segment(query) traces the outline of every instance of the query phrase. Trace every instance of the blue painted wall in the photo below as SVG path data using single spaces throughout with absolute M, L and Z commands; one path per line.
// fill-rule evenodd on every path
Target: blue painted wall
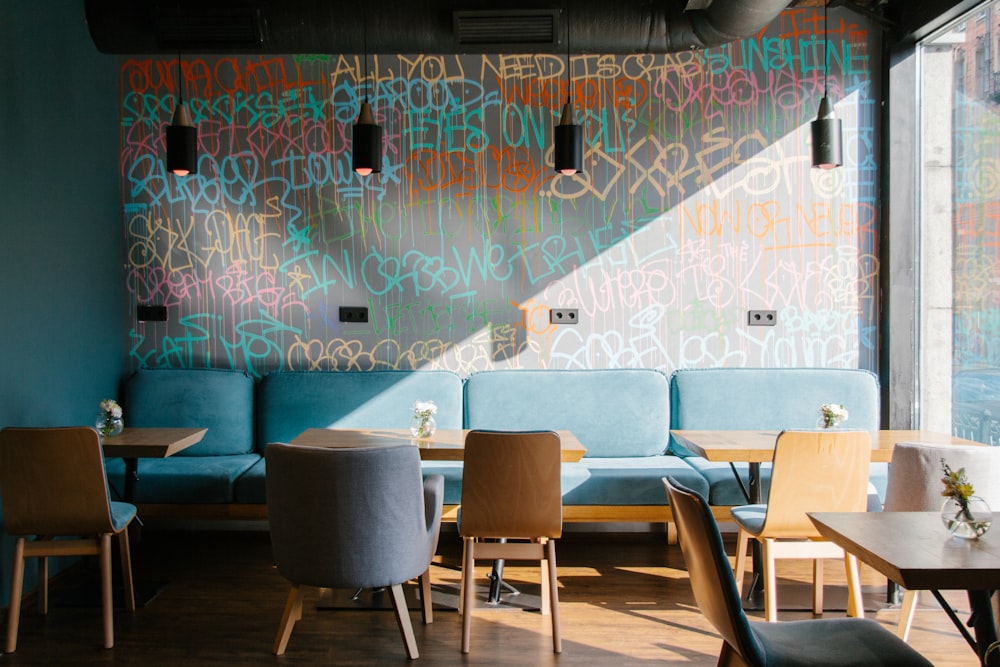
M 2 307 L 0 333 L 0 426 L 91 424 L 101 398 L 114 395 L 125 368 L 126 305 L 123 278 L 123 235 L 118 171 L 119 151 L 118 65 L 116 59 L 98 53 L 89 37 L 80 0 L 5 0 L 0 5 L 0 21 L 5 33 L 0 45 L 0 276 Z M 9 600 L 11 541 L 4 533 L 0 559 L 0 581 L 3 605 Z

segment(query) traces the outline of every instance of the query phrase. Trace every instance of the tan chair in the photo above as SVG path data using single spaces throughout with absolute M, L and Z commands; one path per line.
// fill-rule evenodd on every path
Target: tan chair
M 968 480 L 973 486 L 976 495 L 982 496 L 994 511 L 1000 510 L 1000 448 L 989 446 L 930 445 L 914 443 L 896 443 L 893 449 L 888 475 L 884 511 L 940 511 L 944 500 L 941 494 L 944 488 L 941 479 L 943 475 L 941 460 L 944 459 L 953 470 L 965 468 Z M 908 639 L 917 602 L 917 591 L 906 589 L 903 594 L 897 633 L 904 641 Z M 939 602 L 947 604 L 939 595 L 935 594 Z
M 118 534 L 126 608 L 131 612 L 135 609 L 130 553 L 127 528 L 137 512 L 134 505 L 109 500 L 100 439 L 93 427 L 38 428 L 8 428 L 0 430 L 0 480 L 5 528 L 10 535 L 17 536 L 14 556 L 7 638 L 5 652 L 12 654 L 16 649 L 23 584 L 24 559 L 39 558 L 38 579 L 38 600 L 41 614 L 48 613 L 48 575 L 47 558 L 52 556 L 97 555 L 100 561 L 104 640 L 104 648 L 114 647 L 111 536 Z M 54 539 L 69 536 L 79 539 Z
M 779 559 L 813 559 L 813 612 L 820 615 L 823 609 L 823 559 L 845 558 L 849 592 L 848 613 L 863 618 L 859 570 L 856 558 L 822 537 L 807 516 L 807 512 L 866 511 L 871 450 L 870 436 L 866 431 L 830 430 L 818 431 L 786 431 L 779 434 L 774 452 L 768 501 L 765 505 L 750 505 L 732 508 L 731 514 L 739 529 L 736 552 L 735 577 L 741 592 L 746 560 L 745 556 L 750 537 L 762 543 L 765 596 L 765 616 L 768 621 L 777 621 L 777 584 L 775 561 Z
M 475 563 L 477 559 L 539 560 L 541 569 L 542 614 L 551 614 L 553 651 L 560 654 L 562 648 L 559 621 L 555 540 L 562 535 L 562 503 L 560 479 L 561 447 L 558 435 L 548 431 L 520 432 L 474 431 L 467 433 L 465 447 L 459 532 L 463 539 L 462 579 L 459 610 L 463 613 L 462 653 L 470 653 L 471 619 L 475 598 Z

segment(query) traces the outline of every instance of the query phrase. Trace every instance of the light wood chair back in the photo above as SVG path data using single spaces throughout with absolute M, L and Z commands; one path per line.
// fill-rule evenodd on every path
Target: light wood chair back
M 869 432 L 831 429 L 814 431 L 784 431 L 777 436 L 772 464 L 770 488 L 762 524 L 758 526 L 755 520 L 762 509 L 757 506 L 737 507 L 730 511 L 739 528 L 737 539 L 735 573 L 736 581 L 741 590 L 746 564 L 745 554 L 751 538 L 761 543 L 763 572 L 765 591 L 765 616 L 768 621 L 777 621 L 777 590 L 776 561 L 780 559 L 813 559 L 813 612 L 820 615 L 823 610 L 823 559 L 844 558 L 849 590 L 848 613 L 859 617 L 864 615 L 857 559 L 821 536 L 808 517 L 807 512 L 845 512 L 866 511 L 871 452 L 871 438 Z
M 128 527 L 137 510 L 130 504 L 110 501 L 100 440 L 96 430 L 91 427 L 24 428 L 8 427 L 0 430 L 0 493 L 2 497 L 5 528 L 9 534 L 16 536 L 6 650 L 13 653 L 16 647 L 23 583 L 24 559 L 39 558 L 38 597 L 40 610 L 43 614 L 48 612 L 48 575 L 47 558 L 51 556 L 98 555 L 101 563 L 104 646 L 110 648 L 114 646 L 111 565 L 111 536 L 118 534 L 126 608 L 134 612 L 135 605 L 128 534 Z M 72 535 L 80 539 L 53 539 Z
M 560 654 L 562 648 L 559 620 L 555 540 L 561 536 L 562 527 L 561 466 L 561 446 L 559 436 L 552 431 L 506 432 L 474 430 L 467 434 L 465 443 L 461 506 L 458 523 L 463 542 L 462 582 L 460 597 L 460 611 L 463 615 L 462 652 L 469 653 L 471 638 L 471 618 L 475 601 L 475 559 L 494 559 L 494 576 L 502 576 L 502 560 L 538 560 L 541 572 L 541 612 L 551 616 L 553 651 Z
M 807 515 L 807 512 L 841 512 L 866 511 L 871 452 L 870 435 L 865 431 L 846 431 L 832 429 L 814 432 L 785 431 L 778 435 L 773 461 L 766 517 L 760 538 L 778 538 L 823 539 Z
M 562 505 L 560 481 L 561 459 L 559 436 L 553 432 L 503 432 L 471 431 L 466 438 L 463 471 L 460 534 L 481 538 L 560 538 L 562 529 Z

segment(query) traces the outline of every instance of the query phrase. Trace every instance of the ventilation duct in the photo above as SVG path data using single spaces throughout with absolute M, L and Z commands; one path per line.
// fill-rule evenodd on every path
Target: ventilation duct
M 112 54 L 174 54 L 179 51 L 203 53 L 338 54 L 363 53 L 365 29 L 356 3 L 339 0 L 156 0 L 147 3 L 134 0 L 85 0 L 86 17 L 92 38 L 100 52 Z M 368 48 L 373 53 L 412 54 L 491 53 L 563 53 L 563 1 L 519 0 L 515 6 L 488 0 L 383 0 L 368 15 Z M 778 16 L 791 0 L 574 0 L 570 17 L 574 53 L 624 54 L 673 52 L 712 47 L 756 34 Z

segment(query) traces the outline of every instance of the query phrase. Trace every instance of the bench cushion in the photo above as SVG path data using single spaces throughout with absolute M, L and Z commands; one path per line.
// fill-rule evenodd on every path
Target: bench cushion
M 234 482 L 261 458 L 257 453 L 250 454 L 190 457 L 175 456 L 164 459 L 138 459 L 138 480 L 136 486 L 136 502 L 155 504 L 210 504 L 235 502 Z M 113 498 L 119 499 L 124 487 L 124 464 L 121 459 L 108 459 L 105 464 Z
M 662 481 L 662 477 L 670 477 L 704 496 L 709 492 L 707 481 L 683 459 L 672 455 L 655 455 L 657 456 L 612 458 L 607 457 L 585 458 L 578 462 L 564 463 L 562 467 L 562 489 L 564 505 L 607 505 L 612 506 L 635 505 L 667 505 L 667 500 Z
M 415 401 L 433 401 L 438 409 L 435 419 L 438 429 L 460 429 L 462 425 L 462 380 L 451 371 L 343 371 L 273 372 L 263 377 L 258 387 L 257 432 L 258 446 L 263 449 L 269 442 L 289 442 L 306 429 L 325 427 L 356 428 L 408 428 Z M 265 503 L 266 460 L 261 459 L 235 482 L 235 498 L 240 503 Z M 445 475 L 445 503 L 457 503 L 461 493 L 461 465 L 440 465 L 436 462 L 427 462 L 424 473 L 439 472 Z
M 816 429 L 820 415 L 819 410 L 823 403 L 842 403 L 847 408 L 849 416 L 845 427 L 868 430 L 876 438 L 880 420 L 880 401 L 878 381 L 874 373 L 859 369 L 811 368 L 712 368 L 708 369 L 682 369 L 674 371 L 670 378 L 671 388 L 670 428 L 685 430 L 721 429 L 744 430 L 772 430 Z M 682 456 L 692 455 L 690 451 L 671 441 L 671 451 Z
M 254 382 L 245 372 L 213 369 L 140 369 L 123 382 L 122 408 L 126 426 L 145 427 L 206 427 L 207 432 L 201 441 L 169 458 L 248 454 L 254 450 L 253 432 L 254 394 Z
M 417 401 L 433 401 L 438 409 L 435 420 L 439 429 L 460 429 L 462 425 L 462 382 L 458 375 L 448 371 L 345 371 L 273 372 L 261 379 L 258 389 L 257 434 L 260 451 L 270 442 L 289 442 L 307 428 L 333 427 L 348 428 L 408 428 L 413 412 L 413 404 Z
M 586 458 L 609 457 L 647 457 L 663 453 L 668 443 L 669 405 L 669 384 L 664 373 L 651 369 L 591 369 L 587 370 L 497 370 L 474 373 L 467 378 L 465 385 L 466 427 L 476 429 L 503 430 L 570 430 L 587 449 Z

